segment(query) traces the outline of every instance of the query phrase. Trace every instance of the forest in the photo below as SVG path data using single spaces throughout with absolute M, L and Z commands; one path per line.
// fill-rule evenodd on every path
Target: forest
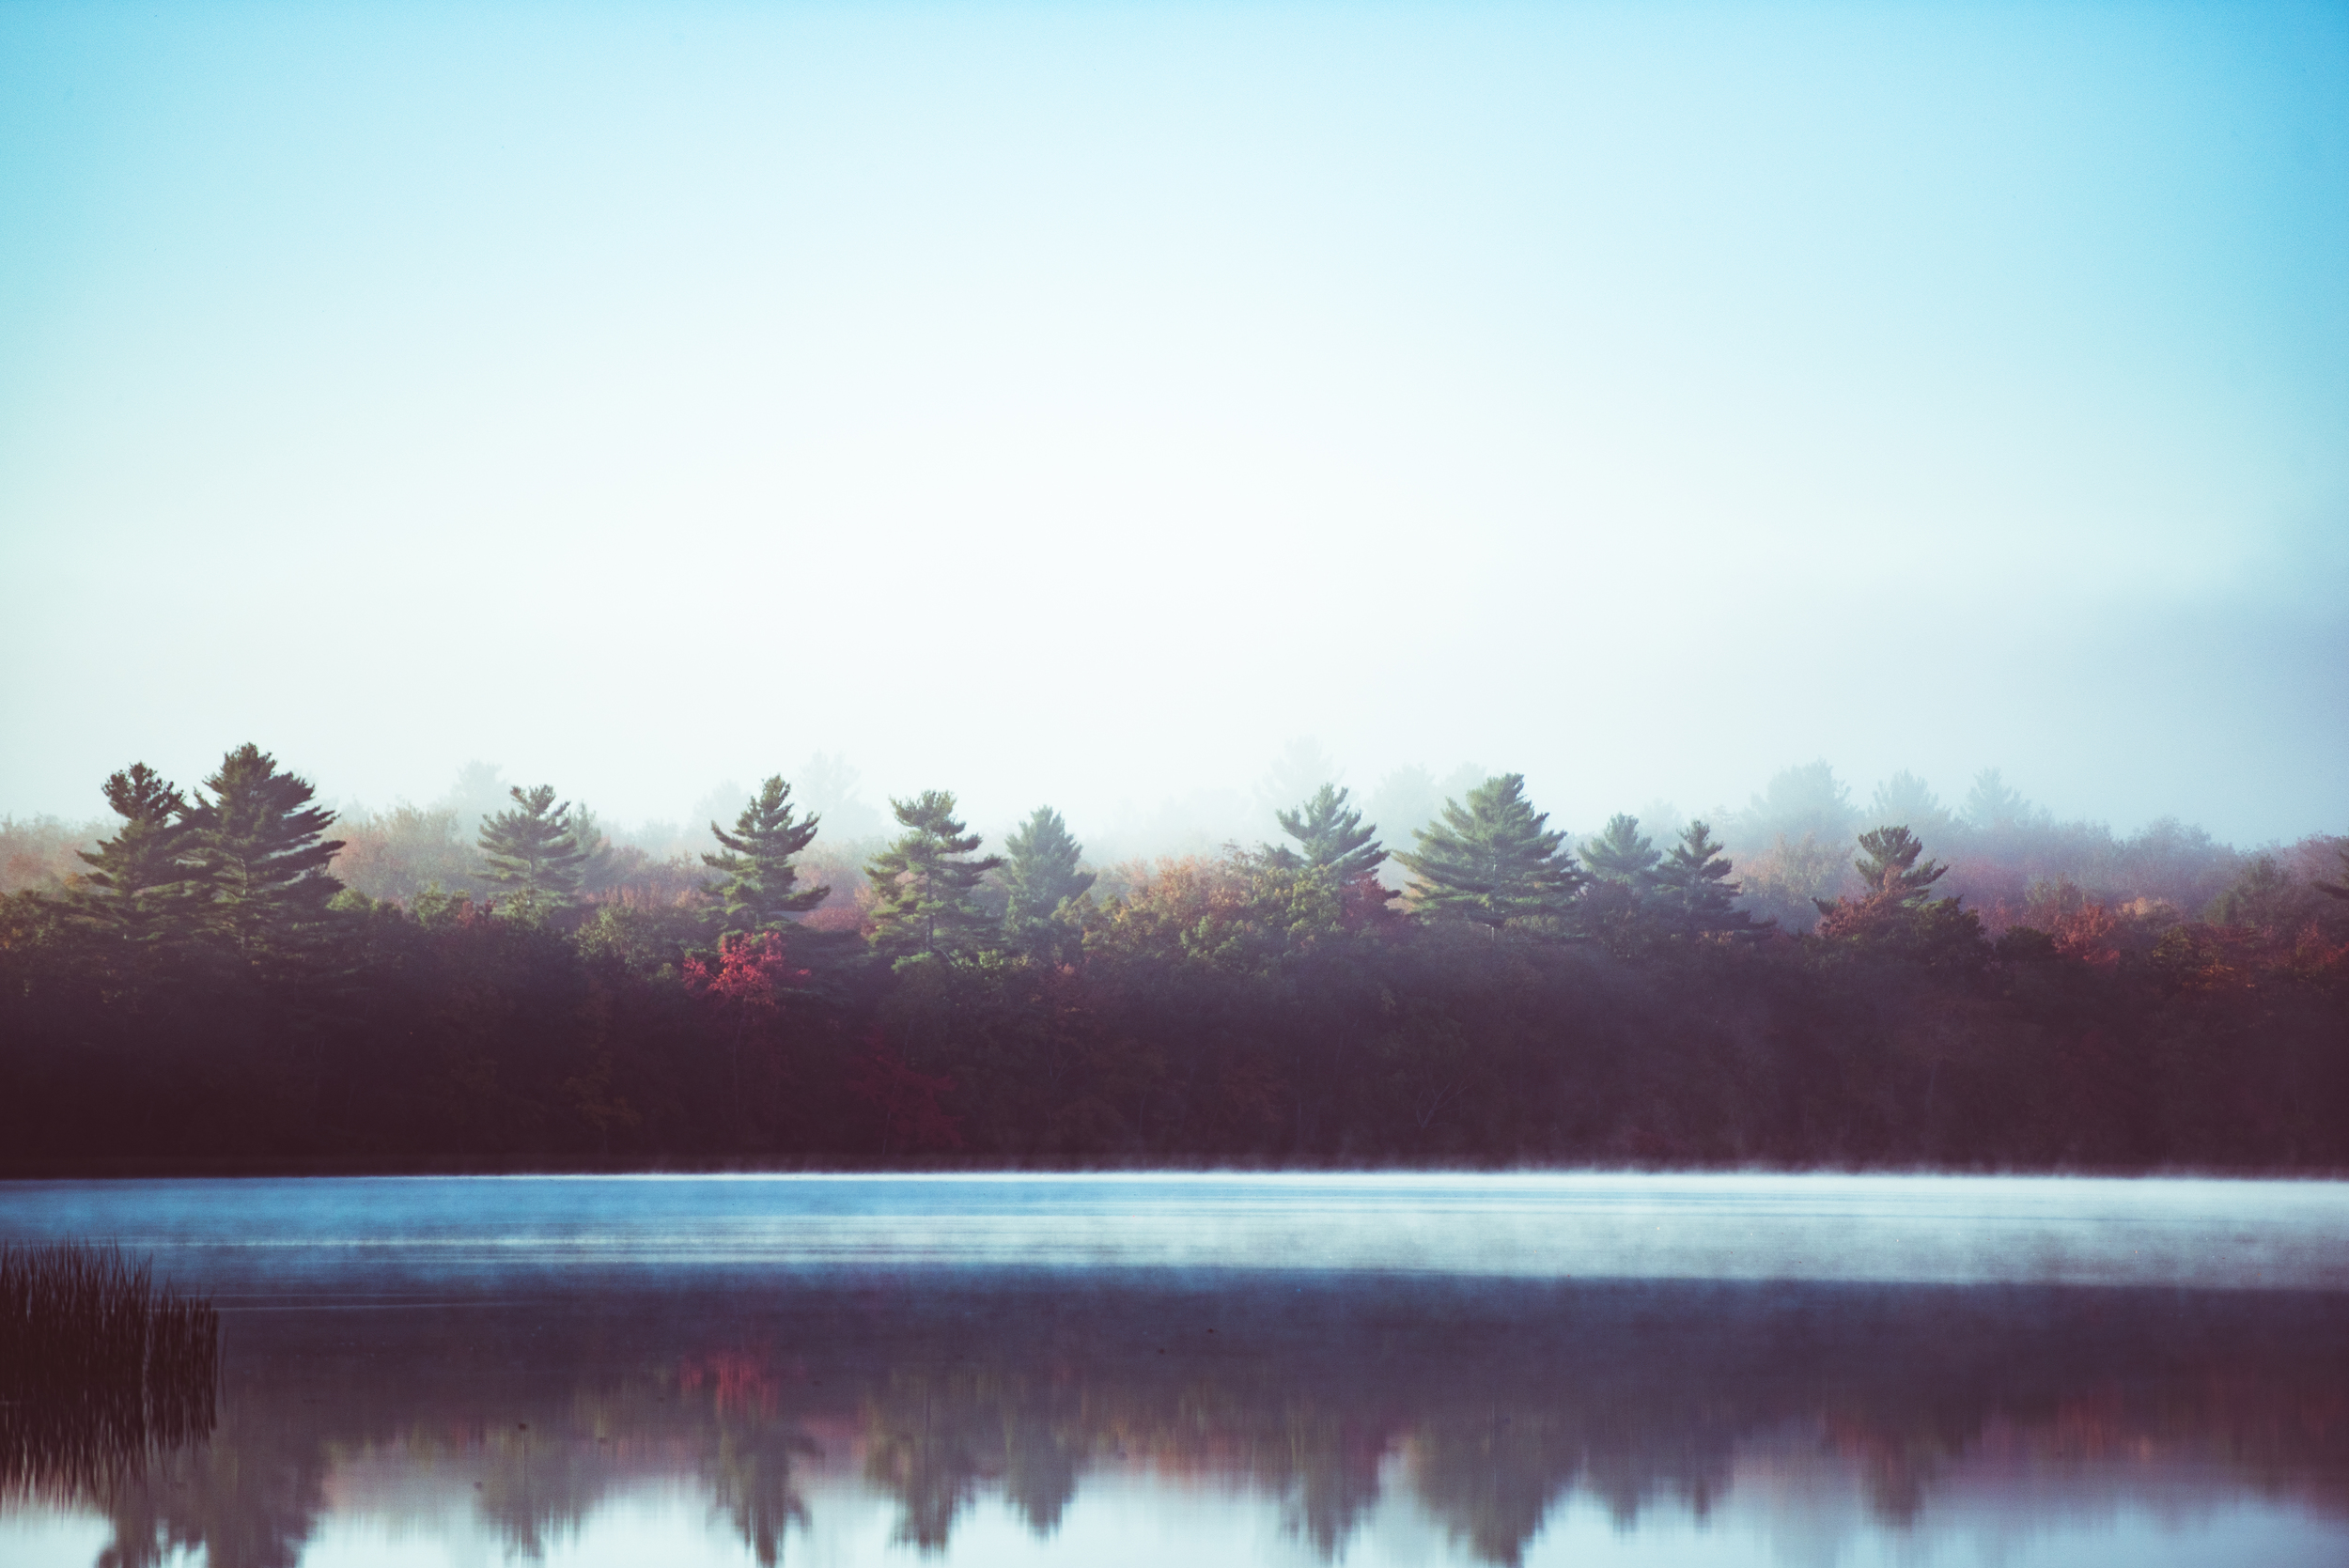
M 550 784 L 518 786 L 478 816 L 409 807 L 338 821 L 307 781 L 248 743 L 189 790 L 137 764 L 104 781 L 112 826 L 63 871 L 25 875 L 27 861 L 62 857 L 8 824 L 12 891 L 0 898 L 0 1168 L 11 1175 L 136 1172 L 1177 1165 L 1667 1166 L 2329 1172 L 2349 1166 L 2349 840 L 2326 837 L 2247 856 L 2170 822 L 2128 838 L 2047 817 L 1986 772 L 1956 811 L 1903 773 L 1857 808 L 1823 764 L 1781 773 L 1739 821 L 1656 824 L 1621 814 L 1586 837 L 1551 827 L 1516 773 L 1459 780 L 1437 810 L 1389 838 L 1346 789 L 1326 782 L 1269 815 L 1269 842 L 1097 866 L 1049 806 L 988 846 L 941 789 L 892 800 L 890 827 L 843 846 L 771 776 L 688 854 L 625 846 Z

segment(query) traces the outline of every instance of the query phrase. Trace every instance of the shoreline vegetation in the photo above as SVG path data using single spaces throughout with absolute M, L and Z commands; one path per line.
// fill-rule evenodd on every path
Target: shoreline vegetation
M 0 1500 L 66 1501 L 107 1494 L 137 1479 L 150 1462 L 213 1431 L 220 1374 L 218 1314 L 209 1298 L 153 1284 L 149 1261 L 132 1262 L 116 1246 L 68 1241 L 29 1247 L 0 1243 Z
M 1335 784 L 1271 815 L 1277 841 L 1151 862 L 1097 865 L 1049 807 L 988 850 L 944 790 L 892 801 L 896 833 L 840 849 L 772 777 L 691 858 L 621 846 L 549 785 L 516 789 L 464 845 L 448 812 L 336 820 L 303 780 L 248 744 L 191 792 L 137 765 L 105 782 L 117 828 L 57 875 L 0 900 L 0 1176 L 787 1170 L 1576 1168 L 2325 1174 L 2349 1168 L 2349 839 L 2247 857 L 2171 823 L 2129 839 L 2047 819 L 1986 773 L 1958 812 L 1902 774 L 1859 809 L 1822 765 L 1783 773 L 1737 822 L 1650 828 L 1625 815 L 1580 840 L 1551 827 L 1513 773 L 1468 783 L 1396 844 Z

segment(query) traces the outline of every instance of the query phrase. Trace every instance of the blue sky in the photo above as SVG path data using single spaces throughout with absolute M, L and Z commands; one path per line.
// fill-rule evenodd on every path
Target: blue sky
M 1249 785 L 1292 737 L 1313 735 L 1365 789 L 1395 765 L 1508 767 L 1569 826 L 1663 797 L 1692 812 L 1741 800 L 1779 767 L 1825 755 L 1859 788 L 1906 766 L 1954 796 L 1986 765 L 2060 812 L 2130 825 L 2175 813 L 2242 842 L 2349 829 L 2349 20 L 2341 7 L 1981 6 L 14 6 L 0 17 L 0 811 L 95 815 L 102 775 L 140 757 L 184 780 L 252 737 L 344 800 L 430 799 L 474 756 L 626 816 L 680 816 L 707 788 L 845 752 L 879 793 L 950 786 L 987 822 L 1050 800 L 1081 831 L 1198 789 Z

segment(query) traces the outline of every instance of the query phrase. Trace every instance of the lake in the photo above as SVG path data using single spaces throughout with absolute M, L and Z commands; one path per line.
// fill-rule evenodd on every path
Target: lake
M 24 1440 L 0 1442 L 0 1564 L 254 1564 L 1062 1562 L 1913 1564 L 2349 1563 L 2349 1185 L 2326 1183 L 1803 1176 L 1124 1176 L 1049 1177 L 517 1178 L 21 1183 L 0 1187 L 0 1239 L 114 1238 L 221 1307 L 225 1370 L 212 1434 L 89 1481 Z

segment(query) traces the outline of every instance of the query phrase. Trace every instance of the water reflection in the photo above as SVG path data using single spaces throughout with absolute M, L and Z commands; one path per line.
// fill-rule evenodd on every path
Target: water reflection
M 468 1533 L 524 1559 L 576 1552 L 632 1500 L 689 1486 L 735 1556 L 769 1564 L 880 1501 L 886 1526 L 827 1555 L 997 1553 L 1006 1523 L 1049 1547 L 1094 1493 L 1234 1516 L 1269 1508 L 1293 1556 L 1326 1560 L 1385 1555 L 1379 1532 L 1423 1527 L 1439 1558 L 1516 1564 L 1564 1518 L 1605 1519 L 1621 1545 L 1759 1530 L 1842 1508 L 1841 1523 L 1929 1545 L 1966 1517 L 2029 1531 L 2135 1507 L 2172 1518 L 2218 1518 L 2247 1500 L 2296 1516 L 2326 1552 L 2349 1544 L 2349 1303 L 2339 1296 L 2056 1288 L 1441 1281 L 1346 1275 L 709 1274 L 603 1281 L 588 1294 L 443 1290 L 424 1304 L 394 1296 L 226 1302 L 227 1378 L 218 1430 L 90 1498 L 111 1532 L 101 1562 L 154 1564 L 200 1547 L 212 1566 L 291 1564 L 373 1519 L 381 1545 Z

